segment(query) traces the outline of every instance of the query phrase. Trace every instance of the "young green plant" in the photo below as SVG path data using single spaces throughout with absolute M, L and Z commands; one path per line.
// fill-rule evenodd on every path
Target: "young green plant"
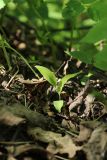
M 37 66 L 35 66 L 37 70 L 41 73 L 44 78 L 45 79 L 54 87 L 59 96 L 59 100 L 53 102 L 53 104 L 55 108 L 58 112 L 61 112 L 61 108 L 63 107 L 64 103 L 64 101 L 60 99 L 60 95 L 64 86 L 67 82 L 68 80 L 75 77 L 79 74 L 81 73 L 79 72 L 72 74 L 65 75 L 64 77 L 60 79 L 57 77 L 56 77 L 55 73 L 50 70 L 47 68 L 43 66 L 35 65 Z

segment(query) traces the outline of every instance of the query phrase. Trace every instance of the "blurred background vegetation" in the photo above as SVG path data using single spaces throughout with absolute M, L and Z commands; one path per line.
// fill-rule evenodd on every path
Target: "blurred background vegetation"
M 14 65 L 18 65 L 22 62 L 18 60 L 23 60 L 22 56 L 26 58 L 28 63 L 32 65 L 37 64 L 37 63 L 47 65 L 51 65 L 57 68 L 61 65 L 62 61 L 66 60 L 67 54 L 66 56 L 65 51 L 69 51 L 74 50 L 79 47 L 81 39 L 96 22 L 99 18 L 97 13 L 95 7 L 94 2 L 97 0 L 39 0 L 1 0 L 0 5 L 1 8 L 0 13 L 0 23 L 1 43 L 1 52 L 0 59 L 2 64 L 7 64 L 7 66 L 10 70 Z M 14 54 L 16 49 L 19 53 Z M 26 62 L 26 60 L 23 61 Z

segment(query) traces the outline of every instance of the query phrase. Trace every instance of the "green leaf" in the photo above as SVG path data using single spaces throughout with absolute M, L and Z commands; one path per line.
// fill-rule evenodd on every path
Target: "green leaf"
M 38 9 L 38 11 L 41 17 L 46 18 L 48 18 L 48 8 L 45 2 L 43 2 L 45 1 L 41 2 L 41 5 Z
M 95 97 L 96 99 L 104 104 L 106 111 L 107 109 L 107 100 L 106 96 L 102 95 L 104 94 L 100 92 L 94 89 L 93 89 L 91 93 L 91 95 Z
M 65 8 L 63 9 L 62 14 L 65 19 L 70 19 L 75 17 L 82 13 L 84 11 L 84 7 L 79 0 L 71 0 L 73 1 L 69 0 L 68 3 L 67 3 Z
M 104 49 L 97 54 L 96 55 L 94 59 L 94 65 L 98 68 L 103 69 L 101 70 L 107 71 L 107 46 L 105 46 Z
M 97 54 L 98 51 L 97 50 L 93 44 L 82 44 L 80 47 L 80 51 L 69 52 L 68 54 L 76 58 L 77 59 L 78 59 L 83 62 L 89 64 L 93 64 L 93 60 L 96 53 Z
M 12 1 L 13 0 L 3 0 L 5 3 L 6 4 Z
M 4 8 L 8 3 L 12 1 L 13 0 L 0 0 L 0 9 Z
M 48 10 L 47 3 L 42 0 L 35 0 L 37 1 L 33 0 L 27 0 L 27 2 L 29 6 L 30 12 L 34 13 L 32 14 L 34 15 L 41 19 L 42 18 L 48 18 Z
M 26 0 L 31 8 L 31 6 L 34 6 L 35 8 L 39 8 L 40 7 L 43 0 L 35 0 L 37 1 L 33 0 Z M 14 0 L 19 3 L 20 3 L 19 0 Z
M 84 85 L 86 85 L 86 83 L 93 74 L 90 72 L 89 71 L 88 75 L 84 75 L 84 76 L 81 80 L 81 84 Z
M 5 3 L 3 0 L 0 0 L 0 9 L 4 8 L 6 4 Z
M 81 0 L 82 3 L 87 4 L 93 3 L 93 2 L 97 0 Z
M 96 24 L 88 33 L 81 41 L 81 42 L 90 43 L 95 43 L 102 40 L 106 40 L 107 38 L 107 18 L 103 19 Z
M 43 76 L 51 85 L 56 86 L 57 82 L 57 79 L 54 73 L 47 68 L 42 66 L 37 65 L 35 66 L 38 70 Z
M 104 18 L 106 18 L 107 12 L 107 0 L 97 0 L 96 3 L 95 3 L 89 8 L 89 12 L 93 19 L 96 20 L 100 20 Z
M 56 90 L 59 95 L 60 95 L 61 92 L 64 86 L 68 80 L 75 77 L 79 74 L 81 73 L 79 71 L 78 73 L 70 74 L 66 75 L 62 78 L 57 86 Z
M 53 101 L 53 104 L 55 108 L 58 112 L 61 112 L 62 106 L 63 108 L 64 101 L 62 100 L 56 100 L 58 101 Z
M 93 89 L 91 93 L 94 97 L 101 101 L 104 101 L 105 99 L 104 95 L 100 92 L 94 89 Z

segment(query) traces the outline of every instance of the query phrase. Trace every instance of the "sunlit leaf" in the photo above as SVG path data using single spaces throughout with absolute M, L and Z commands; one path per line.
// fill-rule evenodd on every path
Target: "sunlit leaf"
M 107 18 L 105 18 L 100 21 L 91 29 L 90 30 L 86 36 L 81 40 L 81 42 L 90 43 L 95 43 L 102 40 L 106 40 L 107 38 Z
M 55 74 L 50 70 L 48 68 L 41 66 L 37 65 L 35 66 L 38 70 L 43 76 L 51 85 L 56 86 L 57 82 Z
M 68 54 L 72 56 L 77 59 L 78 59 L 83 62 L 89 64 L 93 64 L 93 62 L 95 54 L 97 54 L 98 51 L 97 50 L 94 45 L 90 44 L 84 44 L 80 46 L 80 51 L 69 52 Z
M 80 2 L 79 0 L 71 0 L 73 1 L 69 0 L 68 3 L 67 3 L 65 8 L 63 9 L 62 14 L 65 19 L 69 19 L 73 18 L 77 16 L 84 11 L 84 7 Z
M 0 9 L 4 8 L 6 4 L 5 3 L 3 0 L 0 0 Z
M 82 85 L 86 85 L 87 82 L 93 74 L 90 72 L 88 74 L 84 76 L 81 80 L 81 83 Z
M 56 91 L 57 89 L 58 94 L 60 95 L 61 92 L 64 86 L 68 80 L 75 77 L 79 74 L 81 73 L 79 71 L 78 73 L 70 74 L 64 76 L 60 81 L 58 85 Z
M 97 54 L 96 55 L 94 58 L 95 63 L 94 64 L 96 67 L 101 69 L 105 71 L 107 71 L 107 46 L 105 47 L 104 48 L 104 49 Z
M 81 2 L 85 4 L 89 4 L 95 2 L 97 0 L 81 0 Z
M 63 102 L 64 104 L 63 100 L 56 100 L 58 101 L 54 101 L 53 104 L 55 108 L 58 112 L 61 112 L 62 106 L 63 108 Z
M 90 8 L 89 7 L 89 12 L 91 16 L 94 20 L 102 20 L 100 19 L 106 18 L 107 12 L 107 0 L 97 0 L 95 4 L 94 2 L 93 6 L 92 4 Z
M 6 4 L 12 1 L 13 0 L 3 0 L 5 3 Z

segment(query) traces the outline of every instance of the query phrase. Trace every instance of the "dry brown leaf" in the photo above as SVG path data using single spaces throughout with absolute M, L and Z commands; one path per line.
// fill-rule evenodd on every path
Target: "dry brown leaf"
M 35 140 L 41 141 L 45 143 L 53 142 L 55 140 L 60 138 L 61 136 L 61 134 L 52 132 L 53 131 L 46 131 L 38 127 L 34 127 L 36 128 L 28 128 L 28 134 L 32 136 Z
M 11 106 L 6 105 L 6 106 L 3 104 L 0 105 L 0 115 L 2 116 L 2 112 L 3 114 L 4 116 L 2 118 L 1 121 L 4 121 L 6 118 L 6 123 L 11 120 L 13 122 L 12 126 L 14 123 L 14 125 L 18 123 L 18 119 L 20 123 L 21 119 L 23 121 L 24 119 L 31 125 L 35 127 L 36 125 L 36 127 L 40 127 L 44 129 L 55 127 L 56 127 L 55 123 L 53 122 L 51 118 L 47 117 L 42 114 L 35 111 L 32 111 L 28 108 L 21 104 L 17 103 L 14 103 L 16 104 L 12 104 Z M 10 122 L 9 125 L 11 125 L 10 123 L 12 122 Z M 5 116 L 4 113 L 6 114 Z M 14 118 L 16 117 L 17 119 Z M 9 113 L 9 117 L 8 115 Z
M 80 125 L 80 131 L 79 135 L 76 139 L 77 142 L 83 142 L 87 141 L 90 136 L 92 132 L 92 129 L 89 128 L 83 125 Z
M 10 154 L 9 153 L 7 160 L 16 160 L 16 158 L 14 158 L 14 156 Z
M 86 108 L 84 112 L 84 114 L 88 117 L 92 108 L 94 100 L 95 100 L 95 97 L 93 95 L 89 94 L 88 94 L 85 99 L 85 104 Z
M 55 141 L 57 142 L 51 143 L 50 142 L 47 148 L 48 151 L 54 154 L 61 153 L 59 154 L 63 154 L 67 153 L 69 158 L 73 158 L 75 156 L 76 152 L 76 151 L 81 150 L 82 147 L 76 146 L 69 135 L 65 135 L 64 137 L 60 137 L 60 138 Z
M 0 122 L 10 126 L 17 125 L 20 123 L 24 122 L 26 120 L 23 118 L 19 117 L 15 115 L 9 111 L 7 109 L 5 105 L 3 109 L 3 107 L 0 107 Z
M 46 131 L 40 128 L 36 128 L 38 127 L 34 128 L 29 128 L 28 130 L 28 134 L 32 135 L 33 138 L 38 141 L 38 140 L 42 142 L 48 143 L 49 145 L 48 144 L 47 151 L 48 151 L 54 154 L 60 153 L 62 154 L 67 153 L 69 157 L 70 158 L 74 157 L 76 153 L 76 151 L 81 149 L 81 147 L 76 146 L 72 140 L 70 136 L 66 135 L 63 138 L 61 134 L 52 132 L 50 131 Z
M 35 155 L 36 156 L 40 155 L 38 154 L 43 155 L 43 158 L 45 155 L 46 159 L 47 159 L 51 160 L 53 156 L 53 154 L 52 154 L 42 147 L 38 146 L 40 145 L 34 144 L 30 144 L 26 143 L 26 144 L 17 145 L 13 146 L 15 145 L 11 146 L 7 146 L 6 149 L 8 151 L 9 155 L 14 155 L 14 157 L 24 157 L 22 156 L 26 155 L 26 152 L 30 157 L 31 153 L 32 155 L 36 159 Z M 28 160 L 28 158 L 26 159 L 25 157 L 24 159 Z M 10 158 L 9 160 L 11 160 Z
M 107 127 L 103 125 L 100 126 L 93 131 L 91 136 L 88 142 L 88 143 L 83 146 L 83 150 L 85 151 L 87 156 L 87 160 L 102 160 L 104 159 L 104 155 L 107 150 L 106 148 L 107 146 L 107 133 L 105 131 Z
M 9 111 L 13 113 L 13 114 L 18 116 L 19 117 L 24 117 L 30 125 L 37 126 L 35 127 L 40 127 L 44 129 L 48 128 L 52 128 L 52 126 L 55 127 L 53 122 L 52 119 L 49 118 L 38 112 L 34 111 L 32 111 L 28 108 L 21 104 L 16 103 L 12 105 L 12 107 L 9 106 L 8 109 Z

